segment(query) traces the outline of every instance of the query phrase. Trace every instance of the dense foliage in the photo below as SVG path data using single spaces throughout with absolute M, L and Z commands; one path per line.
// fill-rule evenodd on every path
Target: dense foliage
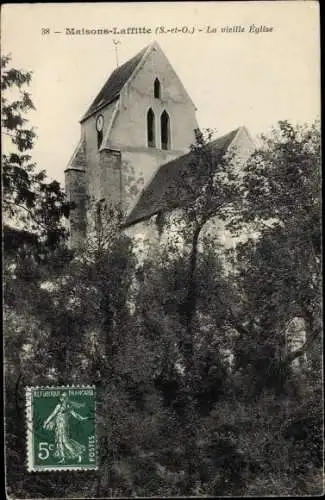
M 30 83 L 32 77 L 31 73 L 7 67 L 11 60 L 11 56 L 3 56 L 1 60 L 1 125 L 3 142 L 2 153 L 2 183 L 3 189 L 4 237 L 5 247 L 8 252 L 13 252 L 24 246 L 37 248 L 36 256 L 40 257 L 49 249 L 53 249 L 65 236 L 65 232 L 61 217 L 68 215 L 69 206 L 57 181 L 48 181 L 45 170 L 39 171 L 32 159 L 31 153 L 36 137 L 35 130 L 28 124 L 28 114 L 35 109 L 30 95 L 26 89 Z
M 162 230 L 164 234 L 182 235 L 182 245 L 177 238 L 168 238 L 160 248 L 140 259 L 133 240 L 118 228 L 119 214 L 111 207 L 104 207 L 105 235 L 101 226 L 92 233 L 82 253 L 68 251 L 63 240 L 49 250 L 51 258 L 39 261 L 29 252 L 7 251 L 5 257 L 5 316 L 7 493 L 16 498 L 208 495 L 309 495 L 322 493 L 322 410 L 320 312 L 319 133 L 316 126 L 301 129 L 282 123 L 249 161 L 243 182 L 239 184 L 228 162 L 203 154 L 208 166 L 218 165 L 218 198 L 212 188 L 213 167 L 209 172 L 205 197 L 200 197 L 180 214 L 187 223 L 172 228 L 168 220 Z M 27 385 L 64 384 L 96 384 L 99 471 L 46 474 L 25 472 L 25 449 L 24 390 Z M 38 205 L 28 197 L 36 179 L 24 162 L 5 157 L 9 201 L 25 203 L 36 217 Z M 215 216 L 227 220 L 232 231 L 241 232 L 248 226 L 257 231 L 258 237 L 242 241 L 238 248 L 235 268 L 225 265 L 225 252 L 216 235 L 203 231 Z M 307 341 L 300 351 L 292 353 L 285 349 L 287 322 L 298 316 L 305 320 Z M 21 171 L 27 172 L 31 182 L 19 195 Z M 295 369 L 293 362 L 307 351 L 307 362 Z M 194 148 L 202 162 L 202 136 Z M 48 226 L 59 221 L 54 214 Z

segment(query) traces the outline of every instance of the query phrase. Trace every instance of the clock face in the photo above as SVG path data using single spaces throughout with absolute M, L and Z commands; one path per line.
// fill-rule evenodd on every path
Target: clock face
M 103 127 L 104 120 L 102 115 L 99 115 L 97 118 L 96 123 L 96 127 L 97 131 L 102 131 Z

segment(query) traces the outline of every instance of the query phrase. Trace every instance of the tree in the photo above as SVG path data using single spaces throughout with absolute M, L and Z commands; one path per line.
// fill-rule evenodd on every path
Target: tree
M 4 141 L 2 160 L 3 172 L 3 206 L 5 219 L 4 230 L 5 252 L 15 251 L 23 246 L 38 247 L 38 256 L 49 247 L 54 247 L 64 238 L 66 233 L 62 224 L 62 217 L 67 216 L 69 206 L 58 182 L 54 181 L 48 182 L 45 170 L 37 171 L 35 163 L 33 163 L 31 154 L 36 136 L 34 129 L 29 126 L 27 116 L 29 112 L 35 109 L 30 95 L 25 88 L 31 83 L 32 73 L 8 67 L 11 60 L 11 56 L 4 56 L 1 60 L 1 86 L 2 94 L 1 98 L 2 110 L 1 124 Z
M 264 471 L 268 466 L 269 473 L 262 472 L 252 482 L 251 494 L 255 494 L 257 485 L 261 492 L 273 482 L 273 488 L 281 493 L 299 491 L 309 494 L 314 491 L 312 485 L 321 467 L 322 432 L 321 333 L 321 282 L 320 171 L 320 137 L 318 124 L 294 126 L 286 122 L 279 122 L 278 128 L 273 131 L 270 137 L 263 137 L 261 145 L 247 163 L 242 190 L 242 207 L 228 225 L 235 234 L 248 229 L 255 232 L 254 237 L 242 242 L 237 248 L 237 269 L 236 282 L 242 298 L 241 309 L 246 321 L 234 347 L 236 363 L 235 370 L 241 377 L 241 396 L 248 405 L 251 400 L 252 411 L 260 418 L 254 427 L 264 432 L 263 459 L 258 461 L 262 464 L 265 459 Z M 291 351 L 287 349 L 287 325 L 299 317 L 306 330 L 306 340 L 303 345 Z M 261 410 L 256 411 L 262 403 L 270 405 L 268 412 L 270 416 L 268 427 L 274 429 L 271 437 L 259 426 L 266 419 Z M 293 370 L 293 362 L 307 353 L 307 364 L 298 370 Z M 282 418 L 278 423 L 272 406 Z
M 179 308 L 181 320 L 184 330 L 184 337 L 182 341 L 182 350 L 186 366 L 191 368 L 193 361 L 193 322 L 197 313 L 198 298 L 197 281 L 197 269 L 200 252 L 200 245 L 204 238 L 204 234 L 211 228 L 217 219 L 226 220 L 234 210 L 239 198 L 239 174 L 237 166 L 238 159 L 235 148 L 225 150 L 215 149 L 212 141 L 213 131 L 209 130 L 203 133 L 197 129 L 195 142 L 191 147 L 191 155 L 188 163 L 178 182 L 178 188 L 181 196 L 185 198 L 184 204 L 168 222 L 168 215 L 165 224 L 165 232 L 169 230 L 175 224 L 183 242 L 188 262 L 188 268 L 185 279 L 185 287 L 186 291 L 183 302 Z
M 197 445 L 197 433 L 202 415 L 209 412 L 229 391 L 228 368 L 225 356 L 229 331 L 229 314 L 223 306 L 222 296 L 235 303 L 235 292 L 225 276 L 220 261 L 220 250 L 215 231 L 209 232 L 216 219 L 226 219 L 232 212 L 238 200 L 239 180 L 236 170 L 237 162 L 234 151 L 221 151 L 213 148 L 212 131 L 205 135 L 197 131 L 196 141 L 192 148 L 190 159 L 178 181 L 179 198 L 184 197 L 184 206 L 168 215 L 158 217 L 162 236 L 172 232 L 171 238 L 161 256 L 161 261 L 155 256 L 156 265 L 144 269 L 144 273 L 154 289 L 145 300 L 142 312 L 146 327 L 156 332 L 162 338 L 174 340 L 165 344 L 166 357 L 162 361 L 161 372 L 156 382 L 167 404 L 172 405 L 178 415 L 183 431 L 184 450 L 182 456 L 185 472 L 181 494 L 193 493 L 198 474 L 199 451 Z M 147 290 L 144 286 L 143 296 Z
M 244 183 L 240 183 L 233 167 L 233 157 L 216 155 L 199 134 L 193 147 L 192 182 L 188 189 L 197 189 L 196 176 L 203 170 L 206 174 L 201 190 L 192 194 L 190 206 L 186 206 L 175 216 L 184 223 L 178 230 L 182 235 L 184 246 L 179 262 L 183 277 L 178 279 L 174 291 L 165 292 L 163 296 L 169 298 L 177 291 L 181 326 L 179 330 L 180 344 L 186 369 L 183 377 L 185 402 L 185 415 L 193 415 L 189 421 L 184 418 L 184 433 L 187 428 L 184 462 L 189 464 L 185 477 L 185 491 L 193 491 L 198 461 L 197 430 L 201 427 L 198 412 L 203 400 L 194 402 L 193 395 L 203 393 L 207 377 L 198 378 L 201 360 L 207 369 L 207 350 L 200 352 L 198 339 L 204 340 L 205 334 L 201 311 L 208 310 L 208 293 L 200 310 L 200 269 L 207 254 L 207 247 L 203 247 L 205 230 L 216 217 L 224 219 L 235 236 L 248 231 L 254 238 L 247 237 L 237 248 L 237 269 L 233 277 L 233 285 L 229 287 L 216 263 L 210 261 L 205 281 L 209 290 L 210 277 L 215 289 L 221 288 L 219 295 L 211 294 L 217 305 L 215 315 L 209 318 L 214 334 L 214 340 L 222 338 L 222 329 L 236 332 L 235 341 L 232 347 L 235 358 L 232 390 L 235 397 L 243 399 L 245 405 L 256 404 L 256 395 L 262 400 L 275 392 L 274 409 L 279 403 L 278 398 L 285 398 L 282 409 L 285 418 L 290 418 L 286 406 L 291 401 L 293 408 L 303 393 L 313 402 L 316 418 L 309 425 L 319 426 L 319 411 L 315 397 L 320 380 L 307 395 L 304 382 L 291 375 L 291 363 L 320 339 L 320 199 L 319 195 L 320 175 L 319 132 L 316 126 L 294 127 L 285 122 L 280 122 L 280 130 L 275 130 L 271 138 L 264 138 L 264 143 L 248 162 Z M 286 324 L 296 316 L 304 318 L 307 331 L 306 344 L 292 352 L 285 352 Z M 208 345 L 213 346 L 210 368 L 216 369 L 221 353 L 210 339 Z M 164 385 L 175 384 L 175 375 L 165 376 Z M 172 223 L 165 222 L 164 229 L 175 231 L 175 217 Z M 320 441 L 315 446 L 315 457 L 319 454 Z M 215 395 L 214 404 L 221 402 L 220 395 Z M 168 260 L 165 254 L 164 271 L 169 275 L 166 265 Z M 223 327 L 217 319 L 219 314 L 224 319 Z M 309 378 L 317 378 L 316 372 L 307 374 Z M 279 436 L 278 446 L 282 447 L 283 439 Z M 261 409 L 261 423 L 266 420 Z M 176 379 L 178 390 L 182 383 Z M 274 429 L 279 424 L 273 419 Z M 291 415 L 295 421 L 295 409 Z
M 292 234 L 305 234 L 290 225 L 290 232 L 263 217 L 258 227 L 260 235 L 239 244 L 235 269 L 227 274 L 223 265 L 223 250 L 213 229 L 215 217 L 224 218 L 234 232 L 254 223 L 256 209 L 250 203 L 246 178 L 242 192 L 230 163 L 197 146 L 196 159 L 207 174 L 201 190 L 193 193 L 192 202 L 170 218 L 166 217 L 160 246 L 148 258 L 138 260 L 132 239 L 119 230 L 120 208 L 103 204 L 95 207 L 94 225 L 83 250 L 63 255 L 51 250 L 51 258 L 41 265 L 18 256 L 16 269 L 6 277 L 6 392 L 8 472 L 7 481 L 12 496 L 62 497 L 141 496 L 215 495 L 220 496 L 270 495 L 319 494 L 321 461 L 321 391 L 320 362 L 297 373 L 286 371 L 281 384 L 277 383 L 279 371 L 276 350 L 282 343 L 286 321 L 294 315 L 302 314 L 309 300 L 316 327 L 318 291 L 307 285 L 311 282 L 317 285 L 316 266 L 297 272 L 298 257 L 305 256 L 309 266 L 308 253 L 291 245 Z M 25 452 L 24 386 L 67 383 L 96 384 L 97 435 L 99 443 L 99 470 L 83 474 L 58 472 L 53 479 L 26 472 L 21 457 Z M 320 359 L 319 335 L 312 345 L 314 358 Z M 227 348 L 235 356 L 232 366 L 227 360 Z M 209 184 L 219 179 L 219 184 L 209 191 Z M 189 332 L 190 348 L 184 348 Z M 194 309 L 189 313 L 186 308 L 190 303 Z
M 279 122 L 279 128 L 274 130 L 270 137 L 264 137 L 261 145 L 248 161 L 242 189 L 243 206 L 229 225 L 233 231 L 242 231 L 249 226 L 257 235 L 255 241 L 251 239 L 241 244 L 238 249 L 238 266 L 241 271 L 239 280 L 246 299 L 244 306 L 246 318 L 250 326 L 249 336 L 256 345 L 256 337 L 265 351 L 264 356 L 269 359 L 264 365 L 265 369 L 280 373 L 284 376 L 293 361 L 309 349 L 321 333 L 320 308 L 321 264 L 320 187 L 320 135 L 317 122 L 310 126 L 294 126 L 286 122 Z M 306 344 L 295 351 L 284 354 L 286 324 L 294 317 L 303 317 L 306 330 Z M 263 370 L 258 373 L 262 378 Z

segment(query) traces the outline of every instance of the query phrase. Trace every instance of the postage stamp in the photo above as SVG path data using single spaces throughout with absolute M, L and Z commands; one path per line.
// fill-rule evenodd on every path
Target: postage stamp
M 74 386 L 32 387 L 26 387 L 26 394 L 27 455 L 27 467 L 29 472 L 33 472 L 57 470 L 76 470 L 97 469 L 96 417 L 95 413 L 96 393 L 94 386 Z

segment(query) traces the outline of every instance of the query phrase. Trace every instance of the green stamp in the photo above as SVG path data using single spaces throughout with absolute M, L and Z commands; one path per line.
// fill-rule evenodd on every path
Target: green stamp
M 49 471 L 58 470 L 78 470 L 97 469 L 97 452 L 95 406 L 96 393 L 94 386 L 57 386 L 53 387 L 27 387 L 26 392 L 27 445 L 27 466 L 29 472 Z

